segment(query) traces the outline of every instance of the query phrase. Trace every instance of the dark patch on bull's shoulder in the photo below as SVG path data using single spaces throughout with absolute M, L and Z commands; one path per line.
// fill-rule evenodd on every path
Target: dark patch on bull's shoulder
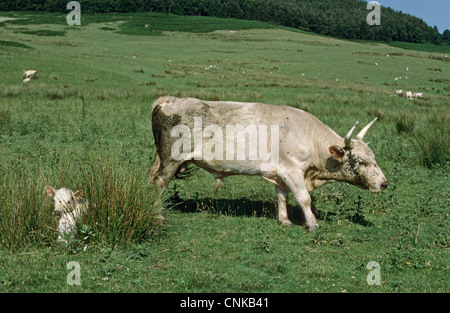
M 181 121 L 181 116 L 177 114 L 171 115 L 168 116 L 161 112 L 162 108 L 161 106 L 157 106 L 153 111 L 152 116 L 152 128 L 156 146 L 160 147 L 165 138 L 163 137 L 169 135 L 170 137 L 171 130 L 174 126 L 179 125 Z
M 180 124 L 181 120 L 181 116 L 177 114 L 169 115 L 165 115 L 162 111 L 161 112 L 162 108 L 161 106 L 157 106 L 153 111 L 152 115 L 152 119 L 153 129 L 155 126 L 161 128 L 160 130 L 163 130 L 170 129 L 174 126 Z

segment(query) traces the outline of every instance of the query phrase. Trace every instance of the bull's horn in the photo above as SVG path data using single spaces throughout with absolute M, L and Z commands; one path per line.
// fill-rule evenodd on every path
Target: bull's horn
M 372 121 L 366 126 L 362 129 L 356 137 L 356 139 L 364 140 L 363 139 L 363 138 L 368 130 L 373 124 L 377 119 L 376 117 L 373 121 Z
M 345 143 L 345 146 L 349 148 L 352 148 L 351 137 L 353 132 L 357 126 L 358 124 L 358 120 L 345 137 L 344 139 Z

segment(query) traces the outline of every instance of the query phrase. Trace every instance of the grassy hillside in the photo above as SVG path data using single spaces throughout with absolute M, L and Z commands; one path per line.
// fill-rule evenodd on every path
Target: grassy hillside
M 448 200 L 450 67 L 447 54 L 406 50 L 384 44 L 351 42 L 274 28 L 266 24 L 239 20 L 150 14 L 127 19 L 122 15 L 83 15 L 82 26 L 66 26 L 64 14 L 0 14 L 25 18 L 0 24 L 0 221 L 0 292 L 381 292 L 448 292 L 449 204 Z M 357 120 L 364 125 L 376 116 L 378 120 L 366 136 L 390 185 L 382 194 L 374 195 L 345 184 L 330 184 L 313 191 L 320 229 L 313 235 L 300 227 L 281 228 L 276 221 L 276 197 L 273 185 L 256 177 L 229 177 L 219 192 L 213 193 L 214 178 L 201 169 L 184 180 L 172 181 L 165 204 L 154 203 L 151 185 L 147 185 L 145 174 L 153 162 L 154 145 L 151 129 L 151 104 L 157 97 L 168 94 L 214 100 L 256 101 L 306 109 L 343 136 Z M 79 236 L 68 247 L 58 244 L 55 221 L 51 216 L 53 202 L 43 191 L 45 185 L 85 190 L 87 198 L 97 206 Z M 69 286 L 66 281 L 68 261 L 78 261 L 81 266 L 81 286 Z M 369 261 L 380 262 L 381 285 L 369 286 L 366 281 Z M 395 96 L 396 88 L 424 93 L 424 99 L 409 100 Z M 37 78 L 22 84 L 22 71 L 36 68 Z M 164 221 L 157 216 L 163 206 Z
M 420 18 L 390 8 L 381 4 L 380 12 L 383 22 L 376 26 L 369 26 L 366 19 L 369 13 L 368 1 L 360 0 L 260 0 L 141 0 L 137 1 L 123 0 L 100 0 L 96 1 L 80 0 L 79 3 L 83 13 L 104 13 L 119 12 L 123 13 L 142 12 L 155 12 L 175 14 L 183 16 L 208 16 L 224 18 L 234 18 L 267 22 L 277 25 L 291 27 L 337 38 L 373 40 L 386 42 L 397 41 L 416 43 L 432 43 L 438 46 L 444 44 L 450 44 L 447 29 L 442 36 L 436 28 L 429 26 Z M 42 1 L 38 0 L 17 0 L 0 3 L 0 11 L 37 11 L 66 13 L 67 1 L 63 0 Z

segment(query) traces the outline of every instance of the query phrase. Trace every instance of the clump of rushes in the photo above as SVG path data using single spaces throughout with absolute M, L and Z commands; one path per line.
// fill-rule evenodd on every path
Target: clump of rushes
M 105 242 L 110 244 L 125 243 L 133 241 L 141 241 L 147 239 L 157 232 L 163 221 L 162 212 L 163 202 L 158 199 L 158 193 L 154 186 L 150 183 L 145 171 L 134 169 L 125 168 L 107 161 L 99 160 L 95 162 L 88 162 L 79 168 L 81 187 L 84 192 L 84 196 L 89 202 L 89 209 L 80 222 L 91 227 L 95 235 L 95 240 Z
M 417 151 L 420 158 L 420 164 L 428 168 L 432 168 L 434 166 L 444 166 L 450 162 L 450 146 L 448 140 L 450 135 L 449 120 L 449 116 L 445 114 L 440 116 L 435 115 L 430 117 L 427 122 L 420 125 L 414 135 L 415 139 L 415 148 Z
M 0 244 L 12 252 L 26 245 L 40 243 L 48 241 L 55 234 L 51 226 L 52 222 L 51 211 L 42 210 L 45 206 L 45 196 L 42 189 L 39 185 L 38 179 L 36 179 L 27 172 L 18 172 L 13 169 L 0 167 Z

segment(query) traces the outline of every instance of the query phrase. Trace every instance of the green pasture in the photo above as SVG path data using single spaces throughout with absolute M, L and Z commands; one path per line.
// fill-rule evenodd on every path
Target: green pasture
M 82 26 L 67 26 L 65 15 L 53 13 L 0 12 L 0 17 L 21 18 L 0 23 L 0 292 L 402 292 L 449 292 L 449 146 L 450 62 L 447 54 L 406 49 L 379 43 L 346 41 L 289 30 L 258 22 L 142 13 L 126 14 L 82 15 Z M 155 149 L 151 128 L 151 104 L 162 95 L 218 100 L 250 101 L 292 106 L 312 113 L 342 136 L 358 121 L 363 125 L 378 117 L 365 138 L 389 182 L 389 188 L 378 196 L 346 184 L 335 183 L 321 187 L 312 193 L 320 227 L 314 235 L 300 226 L 282 227 L 277 224 L 275 187 L 261 178 L 240 176 L 227 178 L 221 190 L 214 194 L 215 178 L 201 169 L 171 183 L 163 204 L 158 202 L 146 175 L 153 161 Z M 83 221 L 78 235 L 67 246 L 57 242 L 56 222 L 52 216 L 53 202 L 43 191 L 46 185 L 84 191 L 91 204 L 91 213 Z M 67 284 L 67 264 L 75 260 L 81 265 L 81 286 Z M 365 281 L 371 270 L 365 267 L 373 260 L 380 264 L 381 285 L 370 285 Z M 395 89 L 424 93 L 424 98 L 412 100 L 395 96 Z M 37 77 L 23 84 L 23 70 L 37 70 Z M 289 204 L 299 209 L 291 198 Z

